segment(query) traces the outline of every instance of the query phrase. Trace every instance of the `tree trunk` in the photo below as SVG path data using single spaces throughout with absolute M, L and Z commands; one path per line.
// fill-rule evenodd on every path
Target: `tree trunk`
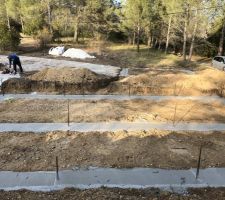
M 153 43 L 154 39 L 153 36 L 151 36 L 150 47 L 154 46 L 153 45 Z M 151 33 L 151 35 L 152 35 L 152 34 Z
M 132 43 L 132 33 L 131 35 L 128 31 L 128 45 L 131 45 Z
M 183 60 L 186 61 L 186 52 L 187 38 L 187 11 L 185 11 L 185 20 L 184 24 L 183 39 Z
M 147 44 L 149 49 L 151 46 L 151 36 L 149 32 L 148 37 L 148 39 Z
M 76 43 L 78 43 L 78 28 L 79 24 L 80 23 L 76 22 L 74 28 L 74 36 L 73 41 Z
M 21 10 L 22 4 L 21 0 L 19 2 L 19 16 L 22 29 L 22 33 L 24 33 L 24 24 L 22 12 Z
M 6 5 L 6 1 L 4 1 L 5 9 L 7 22 L 8 29 L 11 30 L 10 19 L 8 13 L 7 6 Z
M 7 14 L 7 21 L 8 29 L 11 30 L 10 20 L 8 15 L 8 11 Z
M 150 33 L 149 34 L 148 39 L 147 44 L 148 42 L 147 46 L 148 44 L 148 52 L 150 52 L 151 46 L 152 37 Z
M 128 37 L 128 45 L 131 45 L 132 43 L 132 39 L 129 35 Z
M 191 61 L 192 56 L 193 52 L 195 39 L 198 25 L 198 21 L 197 10 L 196 11 L 196 20 L 193 32 L 192 37 L 191 46 L 190 47 L 189 56 L 188 60 Z
M 134 47 L 136 43 L 136 32 L 134 30 L 133 36 L 133 40 L 132 43 Z
M 75 19 L 74 30 L 74 42 L 77 43 L 78 43 L 79 35 L 79 27 L 81 19 L 82 13 L 82 9 L 79 5 L 77 8 L 77 15 Z M 100 40 L 101 35 L 97 30 L 97 40 Z M 98 30 L 99 30 L 98 26 L 97 29 Z
M 169 19 L 169 21 L 167 35 L 166 45 L 165 52 L 166 54 L 168 51 L 168 49 L 170 37 L 170 32 L 172 20 L 172 14 Z
M 47 4 L 48 14 L 48 20 L 49 30 L 52 34 L 53 33 L 52 24 L 51 10 L 50 2 L 48 0 Z
M 20 20 L 22 28 L 22 32 L 24 32 L 24 24 L 21 14 L 20 16 Z
M 161 50 L 161 44 L 162 42 L 160 38 L 159 43 L 158 50 Z
M 156 39 L 154 45 L 155 50 L 157 48 L 158 40 L 159 39 Z
M 225 31 L 225 18 L 224 21 L 221 33 L 220 41 L 219 45 L 218 54 L 220 56 L 222 56 L 223 52 L 224 41 Z
M 139 54 L 140 50 L 140 26 L 138 23 L 137 36 L 137 51 Z

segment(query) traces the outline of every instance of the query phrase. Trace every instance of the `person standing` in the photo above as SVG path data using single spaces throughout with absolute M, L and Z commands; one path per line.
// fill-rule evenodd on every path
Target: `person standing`
M 9 62 L 10 67 L 9 65 L 10 69 L 12 64 L 13 64 L 14 73 L 17 74 L 17 65 L 19 68 L 21 73 L 23 73 L 23 70 L 20 59 L 16 54 L 11 54 L 8 56 Z

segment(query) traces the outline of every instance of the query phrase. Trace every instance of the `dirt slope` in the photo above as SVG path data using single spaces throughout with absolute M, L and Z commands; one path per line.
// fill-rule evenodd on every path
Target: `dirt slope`
M 111 83 L 107 89 L 102 91 L 106 93 L 124 93 L 128 94 L 130 89 L 130 94 L 137 94 L 172 95 L 188 95 L 192 96 L 216 94 L 221 96 L 225 96 L 225 72 L 215 69 L 211 68 L 207 68 L 201 71 L 197 71 L 192 74 L 188 74 L 181 71 L 159 71 L 155 70 L 147 72 L 137 75 L 130 76 L 119 81 Z

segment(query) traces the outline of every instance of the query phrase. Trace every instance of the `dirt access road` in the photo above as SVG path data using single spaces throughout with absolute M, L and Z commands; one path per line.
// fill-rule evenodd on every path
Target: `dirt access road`
M 81 62 L 64 60 L 52 59 L 36 57 L 19 56 L 22 61 L 23 67 L 25 71 L 39 71 L 46 68 L 53 67 L 64 67 L 79 68 L 83 68 L 88 69 L 98 74 L 101 74 L 114 77 L 119 75 L 121 68 L 108 65 L 104 65 L 96 64 Z M 3 55 L 0 55 L 0 62 L 3 63 L 8 63 L 8 61 L 7 56 Z
M 104 100 L 95 101 L 83 100 L 76 100 L 78 101 L 71 100 L 69 104 L 70 110 L 70 122 L 103 122 L 116 121 L 139 122 L 149 121 L 150 122 L 173 122 L 177 123 L 182 122 L 216 122 L 225 123 L 225 106 L 222 102 L 205 103 L 189 100 L 165 100 L 158 102 L 159 101 L 137 100 L 126 101 Z M 11 99 L 0 103 L 0 122 L 5 123 L 17 123 L 40 122 L 44 123 L 59 122 L 67 122 L 68 116 L 68 101 L 64 100 L 15 100 Z
M 194 132 L 180 132 L 158 131 L 153 130 L 148 132 L 144 131 L 132 132 L 123 131 L 114 133 L 110 132 L 99 133 L 95 132 L 85 133 L 63 132 L 55 132 L 39 134 L 27 133 L 6 133 L 0 134 L 0 170 L 9 171 L 36 171 L 55 170 L 55 157 L 58 156 L 60 169 L 71 169 L 75 167 L 80 167 L 85 168 L 89 166 L 123 168 L 146 167 L 154 168 L 177 169 L 185 169 L 196 168 L 198 159 L 200 146 L 203 145 L 202 161 L 201 168 L 216 167 L 225 167 L 225 162 L 224 158 L 225 150 L 225 132 L 219 132 L 198 133 Z
M 42 192 L 20 191 L 8 192 L 0 191 L 0 200 L 19 200 L 23 199 L 30 200 L 42 199 L 47 200 L 72 200 L 76 199 L 83 200 L 119 200 L 117 199 L 124 200 L 224 200 L 225 196 L 225 188 L 218 188 L 192 189 L 188 191 L 186 195 L 181 195 L 168 192 L 160 191 L 156 189 L 134 190 L 136 189 L 113 189 L 101 188 L 99 189 L 86 190 L 66 189 L 61 191 L 53 192 L 48 192 L 44 193 Z

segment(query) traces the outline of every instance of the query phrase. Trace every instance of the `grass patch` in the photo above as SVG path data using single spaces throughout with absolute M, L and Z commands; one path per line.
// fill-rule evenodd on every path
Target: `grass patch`
M 141 52 L 137 53 L 136 48 L 136 46 L 123 44 L 112 44 L 112 45 L 108 47 L 108 52 L 117 55 L 117 59 L 121 62 L 121 66 L 131 68 L 136 67 L 145 68 L 143 67 L 155 68 L 162 67 L 183 68 L 198 68 L 203 63 L 209 63 L 210 59 L 208 59 L 196 56 L 193 56 L 193 61 L 191 62 L 184 62 L 182 57 L 172 54 L 166 54 L 162 51 L 154 49 L 150 49 L 146 46 L 145 45 L 141 45 L 140 51 Z

